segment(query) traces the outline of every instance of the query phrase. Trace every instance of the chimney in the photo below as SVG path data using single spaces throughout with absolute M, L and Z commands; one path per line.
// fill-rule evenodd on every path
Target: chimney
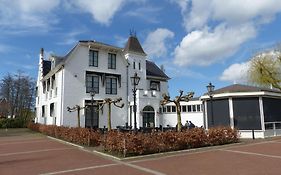
M 164 73 L 165 71 L 165 69 L 163 63 L 160 67 L 160 68 Z
M 40 51 L 40 60 L 43 60 L 44 58 L 44 48 L 41 48 Z

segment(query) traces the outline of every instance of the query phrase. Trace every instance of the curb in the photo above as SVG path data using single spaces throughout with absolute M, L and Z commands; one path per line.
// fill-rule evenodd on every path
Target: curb
M 49 136 L 46 137 L 49 138 L 63 143 L 73 146 L 77 147 L 81 149 L 84 149 L 84 147 L 77 144 L 76 144 L 66 141 L 56 138 Z

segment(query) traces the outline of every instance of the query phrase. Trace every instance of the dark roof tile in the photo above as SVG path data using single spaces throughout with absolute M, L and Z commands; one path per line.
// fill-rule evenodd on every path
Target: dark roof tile
M 146 75 L 149 76 L 162 78 L 166 79 L 170 79 L 155 63 L 150 61 L 146 60 Z
M 261 87 L 253 86 L 238 84 L 234 84 L 229 86 L 228 86 L 215 90 L 214 90 L 213 94 L 229 93 L 242 92 L 258 92 L 262 91 L 271 92 L 281 93 L 281 91 L 274 89 L 267 88 Z M 205 96 L 207 94 L 206 92 Z
M 143 49 L 137 38 L 138 37 L 132 36 L 131 35 L 128 39 L 128 40 L 124 49 L 125 52 L 132 52 L 146 55 L 146 54 Z

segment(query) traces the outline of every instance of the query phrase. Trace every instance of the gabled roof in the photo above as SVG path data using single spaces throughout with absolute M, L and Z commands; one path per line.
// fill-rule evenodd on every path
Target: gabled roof
M 239 84 L 232 84 L 234 85 L 227 86 L 213 91 L 213 94 L 231 93 L 240 92 L 259 92 L 263 91 L 270 92 L 281 93 L 281 91 L 279 90 L 267 88 L 261 87 L 252 86 Z M 205 96 L 207 94 L 206 92 Z
M 155 63 L 151 61 L 146 60 L 146 74 L 147 76 L 156 77 L 168 80 L 169 79 L 170 79 Z
M 132 36 L 131 35 L 128 39 L 128 40 L 124 49 L 124 52 L 131 52 L 140 54 L 145 55 L 146 55 L 146 54 L 143 49 L 137 38 L 138 37 Z
M 115 49 L 122 50 L 122 48 L 108 44 L 94 40 L 79 40 L 79 43 L 90 44 L 94 44 L 103 46 L 108 47 L 114 48 Z

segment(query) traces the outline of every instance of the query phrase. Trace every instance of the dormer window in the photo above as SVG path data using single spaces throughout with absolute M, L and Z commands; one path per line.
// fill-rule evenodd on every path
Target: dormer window
M 158 81 L 151 81 L 150 84 L 150 90 L 155 90 L 160 91 L 160 82 Z
M 98 51 L 94 50 L 90 50 L 89 53 L 89 66 L 99 67 L 98 66 Z
M 108 56 L 108 69 L 116 69 L 116 54 L 109 53 Z
M 139 70 L 141 70 L 141 63 L 139 61 Z

